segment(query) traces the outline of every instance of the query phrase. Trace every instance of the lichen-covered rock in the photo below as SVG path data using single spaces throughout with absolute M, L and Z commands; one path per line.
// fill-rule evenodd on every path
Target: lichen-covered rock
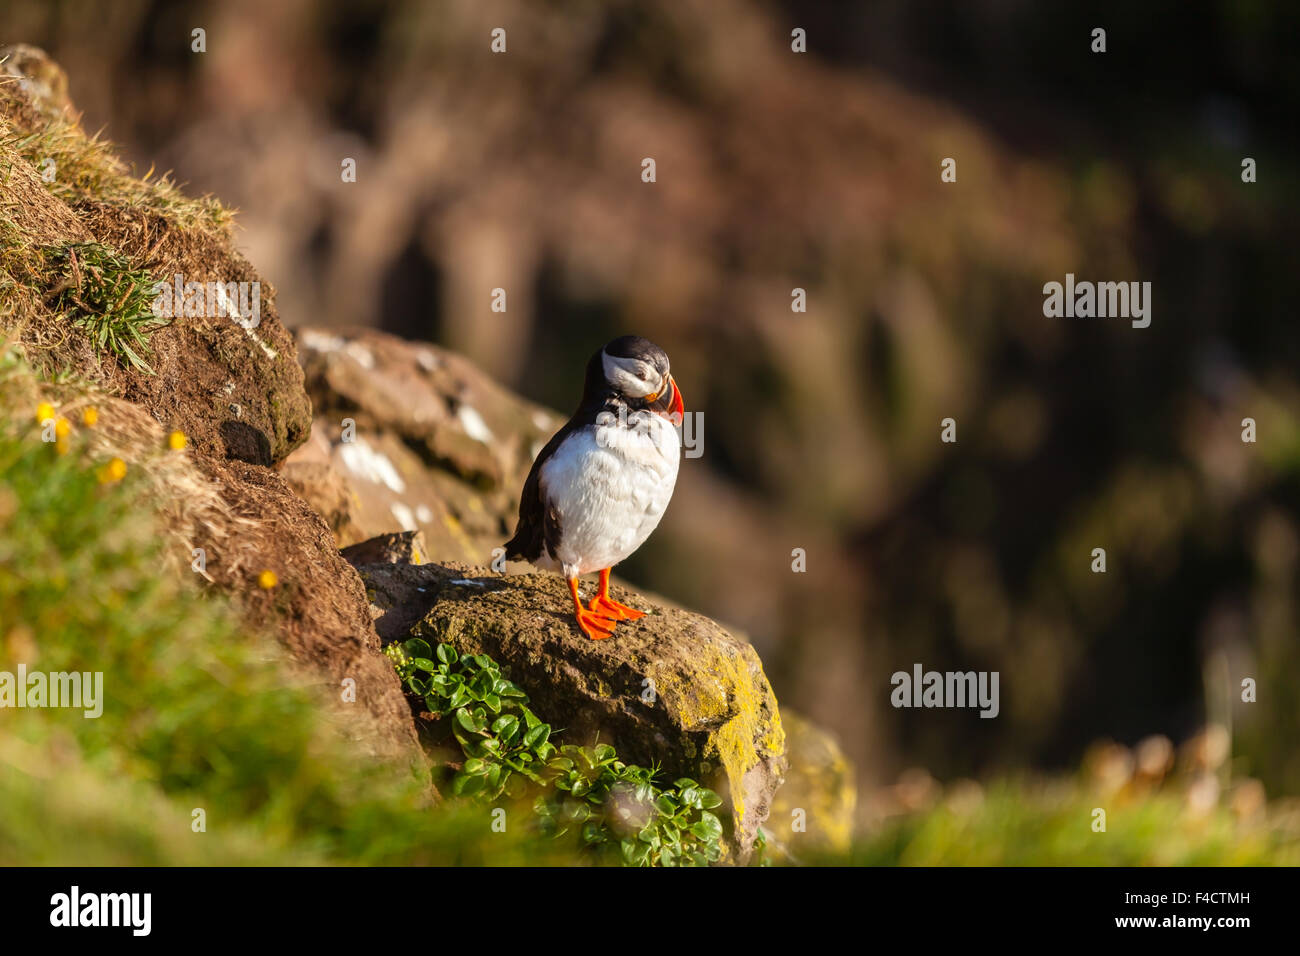
M 782 709 L 782 723 L 786 734 L 788 767 L 784 782 L 776 795 L 766 829 L 776 857 L 783 851 L 795 862 L 806 852 L 848 852 L 852 838 L 857 797 L 854 767 L 845 756 L 835 738 L 800 715 L 787 709 Z M 793 829 L 797 820 L 803 829 Z
M 300 356 L 315 415 L 311 440 L 290 458 L 290 465 L 308 461 L 328 464 L 342 476 L 356 504 L 351 517 L 362 539 L 397 530 L 421 530 L 433 558 L 486 565 L 513 528 L 519 490 L 536 453 L 561 423 L 559 417 L 509 392 L 463 358 L 432 345 L 409 342 L 372 330 L 325 331 L 307 328 L 296 330 Z
M 732 825 L 730 844 L 736 862 L 746 860 L 785 771 L 785 738 L 775 698 L 754 648 L 700 614 L 653 604 L 634 592 L 614 586 L 615 598 L 647 612 L 646 618 L 620 624 L 612 638 L 594 642 L 578 632 L 572 621 L 572 604 L 565 584 L 559 576 L 537 573 L 503 576 L 470 566 L 377 564 L 359 567 L 378 615 L 377 630 L 395 640 L 408 634 L 453 645 L 460 653 L 484 653 L 497 660 L 529 695 L 533 709 L 575 742 L 610 742 L 627 762 L 660 766 L 667 781 L 686 775 L 715 787 L 730 802 Z

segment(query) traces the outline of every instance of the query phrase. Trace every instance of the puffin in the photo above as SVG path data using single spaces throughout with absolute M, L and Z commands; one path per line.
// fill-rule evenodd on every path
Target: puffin
M 609 597 L 609 570 L 637 550 L 659 524 L 674 490 L 680 462 L 681 440 L 677 430 L 685 411 L 682 396 L 670 372 L 669 356 L 659 347 L 641 336 L 628 335 L 616 338 L 594 353 L 587 364 L 582 399 L 572 417 L 553 435 L 535 459 L 522 489 L 516 533 L 505 545 L 507 558 L 527 560 L 540 569 L 561 572 L 567 580 L 578 630 L 594 641 L 610 637 L 619 621 L 640 619 L 644 614 Z M 599 589 L 587 607 L 582 606 L 577 578 L 599 571 Z

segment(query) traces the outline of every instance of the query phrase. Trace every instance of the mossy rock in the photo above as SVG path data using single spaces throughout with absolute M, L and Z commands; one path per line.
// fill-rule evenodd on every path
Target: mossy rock
M 536 573 L 503 576 L 462 564 L 406 565 L 361 565 L 381 635 L 396 639 L 407 634 L 453 645 L 459 652 L 489 654 L 529 694 L 532 709 L 573 743 L 611 743 L 626 762 L 660 766 L 665 782 L 685 775 L 708 784 L 729 800 L 732 824 L 728 836 L 731 860 L 746 861 L 785 772 L 785 738 L 775 697 L 754 648 L 703 615 L 658 605 L 625 588 L 613 586 L 613 597 L 648 614 L 636 622 L 621 622 L 611 638 L 592 642 L 575 627 L 568 590 L 560 576 Z M 385 626 L 389 615 L 402 622 L 396 629 Z
M 803 862 L 806 855 L 813 853 L 846 853 L 851 849 L 857 800 L 855 770 L 833 736 L 801 715 L 786 709 L 781 716 L 787 737 L 789 767 L 784 784 L 777 793 L 767 830 L 776 856 L 783 850 L 792 861 Z M 803 825 L 795 830 L 795 820 Z

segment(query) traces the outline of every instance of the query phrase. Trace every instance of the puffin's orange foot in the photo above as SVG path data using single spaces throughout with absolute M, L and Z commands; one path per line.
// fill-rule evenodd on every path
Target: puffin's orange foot
M 640 611 L 613 600 L 605 594 L 598 594 L 592 598 L 590 605 L 590 611 L 614 620 L 625 620 L 634 621 L 647 615 Z
M 579 627 L 587 637 L 593 640 L 601 640 L 611 636 L 616 625 L 616 622 L 593 611 L 579 607 L 575 612 L 575 618 Z

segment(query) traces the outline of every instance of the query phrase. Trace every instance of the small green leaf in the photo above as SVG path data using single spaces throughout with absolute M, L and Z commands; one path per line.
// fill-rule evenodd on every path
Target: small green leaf
M 722 836 L 722 826 L 718 818 L 712 813 L 706 811 L 701 814 L 701 818 L 691 828 L 691 833 L 698 838 L 709 842 L 716 841 Z
M 448 665 L 456 663 L 458 659 L 457 653 L 451 645 L 447 644 L 439 644 L 437 651 L 437 659 Z
M 452 786 L 453 793 L 458 796 L 469 796 L 479 792 L 486 786 L 486 779 L 481 775 L 470 775 L 462 772 L 455 777 Z
M 411 638 L 403 643 L 402 648 L 406 655 L 412 658 L 419 657 L 428 658 L 434 656 L 428 643 L 422 639 L 418 638 Z

